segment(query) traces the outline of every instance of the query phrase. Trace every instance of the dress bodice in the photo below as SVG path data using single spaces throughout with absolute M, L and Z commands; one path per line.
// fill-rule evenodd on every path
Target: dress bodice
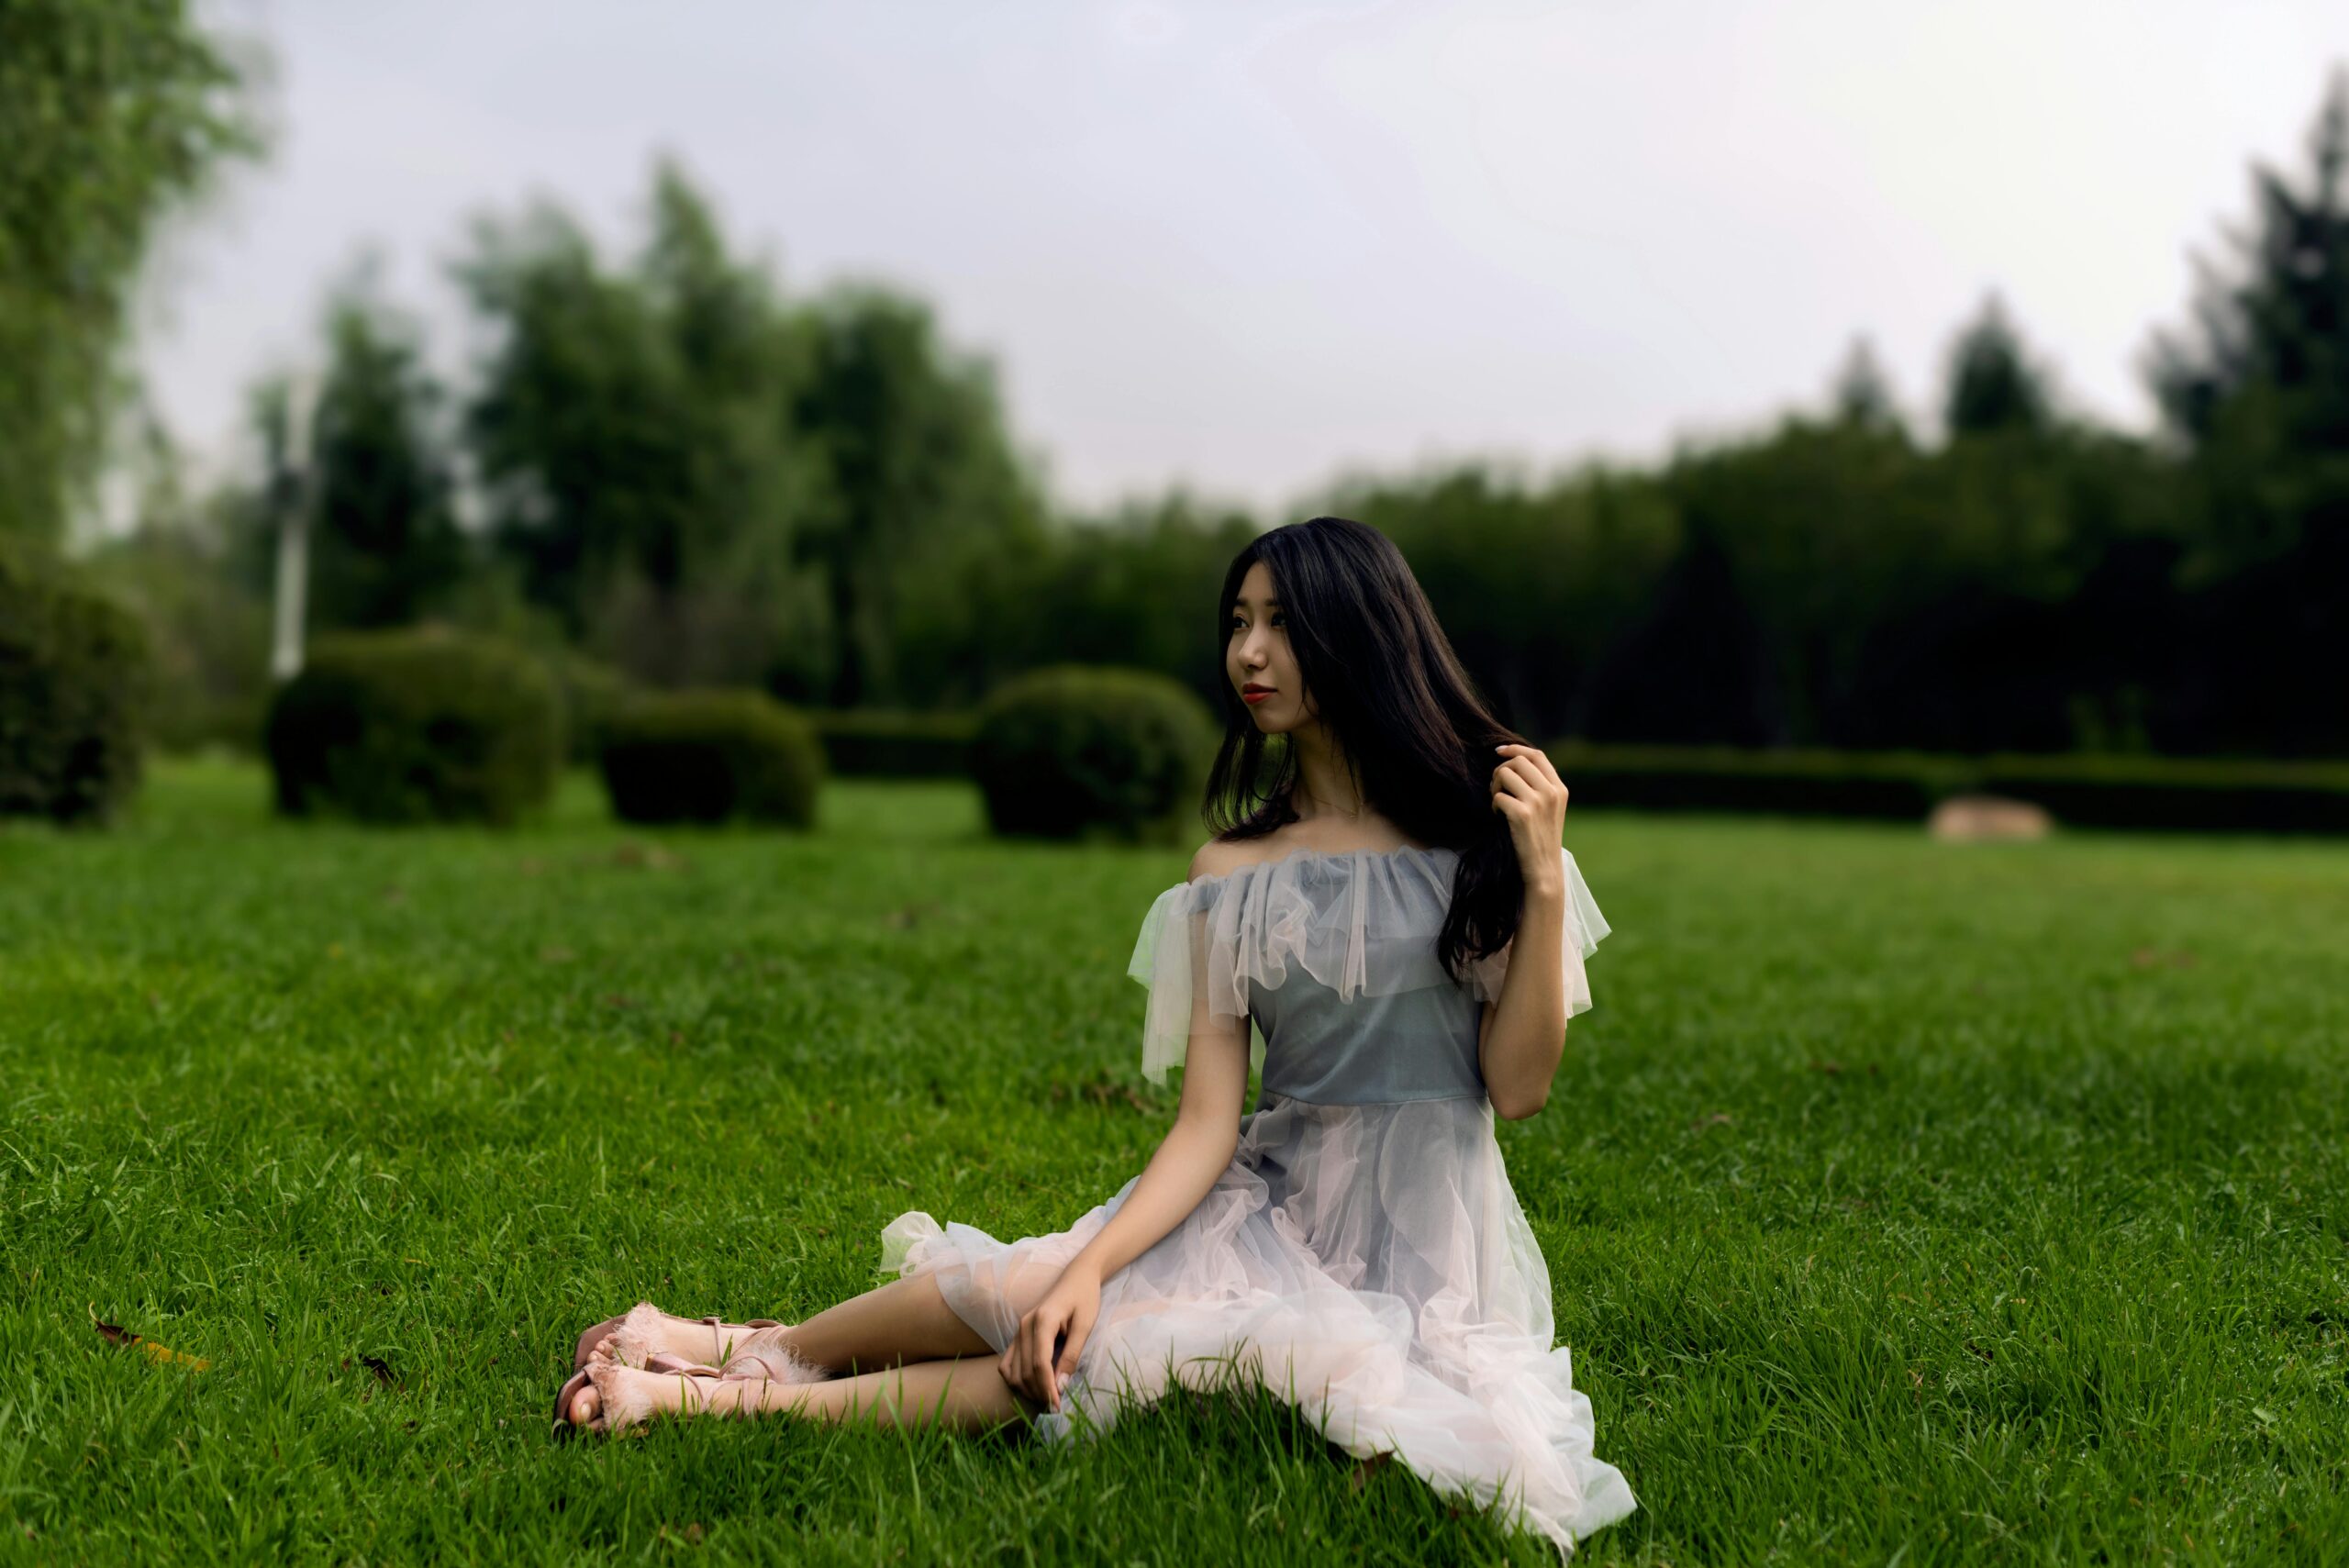
M 1299 975 L 1275 988 L 1251 982 L 1252 1018 L 1264 1040 L 1260 1092 L 1320 1104 L 1367 1104 L 1432 1098 L 1481 1097 L 1486 1091 L 1478 1060 L 1479 1006 L 1464 988 L 1448 983 L 1347 1001 L 1308 975 Z
M 1299 851 L 1176 884 L 1159 895 L 1144 922 L 1128 973 L 1152 990 L 1145 1023 L 1144 1072 L 1158 1079 L 1182 1061 L 1191 1031 L 1245 1016 L 1255 1032 L 1264 1094 L 1325 1105 L 1370 1104 L 1485 1095 L 1476 1047 L 1481 1003 L 1500 995 L 1513 943 L 1470 964 L 1464 980 L 1455 981 L 1436 959 L 1435 943 L 1449 908 L 1458 851 L 1407 846 L 1391 851 Z M 1591 1006 L 1584 961 L 1608 929 L 1569 851 L 1561 849 L 1568 895 L 1564 950 L 1569 1018 Z

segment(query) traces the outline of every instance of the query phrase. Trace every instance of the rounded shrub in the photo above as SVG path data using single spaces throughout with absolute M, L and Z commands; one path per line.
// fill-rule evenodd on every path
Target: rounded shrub
M 549 800 L 564 756 L 561 695 L 541 663 L 525 650 L 475 634 L 428 628 L 323 636 L 310 647 L 303 672 L 279 692 L 270 709 L 265 734 L 280 810 L 291 815 L 335 814 L 371 822 L 478 821 L 505 826 Z
M 718 822 L 739 817 L 800 828 L 812 827 L 827 769 L 821 740 L 805 717 L 757 690 L 716 689 L 636 694 L 607 715 L 600 764 L 614 814 L 635 823 Z
M 1018 675 L 996 688 L 983 704 L 969 751 L 972 775 L 985 796 L 992 828 L 998 833 L 1058 838 L 1102 837 L 1141 841 L 1176 837 L 1195 825 L 1198 798 L 1220 732 L 1207 706 L 1183 684 L 1153 673 L 1122 668 L 1057 665 Z
M 139 618 L 45 551 L 0 535 L 0 814 L 40 816 L 62 822 L 103 822 L 138 785 L 153 677 L 150 642 Z

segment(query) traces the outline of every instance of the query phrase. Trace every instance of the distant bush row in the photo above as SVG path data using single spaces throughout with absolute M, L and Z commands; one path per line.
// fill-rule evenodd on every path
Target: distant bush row
M 566 759 L 599 764 L 617 816 L 633 822 L 715 822 L 738 818 L 810 827 L 825 770 L 821 746 L 803 717 L 757 692 L 649 692 L 629 689 L 584 662 L 550 667 L 528 652 L 482 636 L 433 629 L 341 635 L 317 639 L 301 673 L 283 688 L 268 713 L 265 739 L 280 809 L 290 816 L 335 815 L 370 822 L 474 821 L 507 825 L 550 800 Z
M 2349 763 L 2169 758 L 2122 754 L 1996 754 L 1974 757 L 1933 753 L 1608 746 L 1562 740 L 1546 747 L 1580 806 L 1920 820 L 1943 798 L 1986 793 L 2032 802 L 2063 825 L 2125 829 L 2349 833 Z
M 980 784 L 996 831 L 1042 836 L 1178 837 L 1186 831 L 1218 735 L 1205 704 L 1173 682 L 1147 673 L 1062 666 L 1008 681 L 965 728 L 914 718 L 907 732 L 853 720 L 825 732 L 806 715 L 751 690 L 650 692 L 629 689 L 579 662 L 550 669 L 530 654 L 474 635 L 430 629 L 321 638 L 270 709 L 265 734 L 281 810 L 290 815 L 334 814 L 373 822 L 464 821 L 507 825 L 551 797 L 565 757 L 598 764 L 616 816 L 636 823 L 755 821 L 805 828 L 813 824 L 831 740 L 869 767 L 931 773 L 936 747 Z
M 370 821 L 468 820 L 508 824 L 546 802 L 566 761 L 600 768 L 617 816 L 633 822 L 748 820 L 810 827 L 823 780 L 831 774 L 973 780 L 996 832 L 1046 836 L 1180 837 L 1193 830 L 1204 771 L 1219 738 L 1214 716 L 1189 689 L 1149 672 L 1065 664 L 1003 683 L 976 711 L 934 714 L 800 711 L 752 691 L 646 692 L 575 655 L 546 656 L 472 634 L 426 629 L 318 638 L 302 675 L 278 693 L 263 726 L 280 806 L 290 815 L 333 813 Z M 2349 765 L 2100 754 L 1986 756 L 1593 745 L 1564 740 L 1547 747 L 1584 806 L 1920 820 L 1950 795 L 1985 792 L 2033 802 L 2064 824 L 2109 828 L 2349 833 Z M 46 551 L 0 538 L 0 814 L 102 821 L 137 787 L 151 679 L 150 653 L 138 620 Z

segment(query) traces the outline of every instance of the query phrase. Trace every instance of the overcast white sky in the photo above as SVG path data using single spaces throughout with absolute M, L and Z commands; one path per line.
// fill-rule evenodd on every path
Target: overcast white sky
M 2220 227 L 2247 217 L 2254 158 L 2299 172 L 2329 64 L 2349 59 L 2349 4 L 2054 0 L 1374 4 L 973 3 L 514 0 L 217 0 L 208 10 L 275 50 L 278 154 L 170 250 L 145 327 L 142 361 L 174 431 L 201 453 L 227 451 L 251 378 L 312 348 L 322 290 L 364 242 L 385 248 L 393 291 L 431 320 L 439 356 L 461 363 L 462 318 L 444 275 L 471 214 L 554 195 L 616 247 L 632 245 L 654 150 L 679 154 L 742 243 L 770 250 L 793 293 L 849 274 L 885 278 L 930 299 L 952 343 L 995 359 L 1015 431 L 1063 502 L 1087 507 L 1183 480 L 1208 495 L 1283 509 L 1346 466 L 1400 473 L 1436 457 L 1516 453 L 1538 472 L 1590 453 L 1646 460 L 1674 438 L 1753 425 L 1791 403 L 1817 403 L 1854 333 L 1870 334 L 1912 413 L 1928 408 L 1950 333 L 1996 287 L 2080 407 L 2140 428 L 2152 417 L 2134 367 L 2151 328 L 2183 318 L 2193 250 L 2221 255 Z

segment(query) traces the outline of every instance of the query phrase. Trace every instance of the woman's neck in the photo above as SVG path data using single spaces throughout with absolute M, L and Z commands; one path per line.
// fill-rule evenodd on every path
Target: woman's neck
M 1286 805 L 1294 818 L 1280 830 L 1287 840 L 1310 848 L 1339 850 L 1353 847 L 1388 849 L 1394 840 L 1417 843 L 1364 799 L 1342 753 L 1318 722 L 1308 728 L 1289 732 L 1298 771 Z
M 1290 740 L 1297 757 L 1297 779 L 1290 793 L 1290 806 L 1300 823 L 1360 823 L 1376 817 L 1364 799 L 1341 751 L 1319 721 L 1290 732 Z

